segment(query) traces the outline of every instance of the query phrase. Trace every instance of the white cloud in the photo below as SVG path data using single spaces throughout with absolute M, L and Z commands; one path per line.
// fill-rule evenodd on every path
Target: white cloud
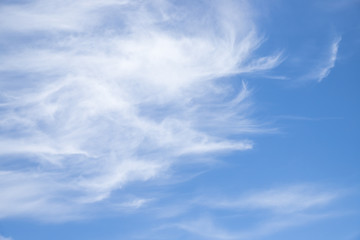
M 100 19 L 101 15 L 95 13 L 110 7 L 116 7 L 128 4 L 129 1 L 123 0 L 86 1 L 82 0 L 76 1 L 66 1 L 53 0 L 51 1 L 35 0 L 33 1 L 26 2 L 19 4 L 0 5 L 0 31 L 8 32 L 7 31 L 13 32 L 14 31 L 26 33 L 33 33 L 37 31 L 49 31 L 54 32 L 59 31 L 85 31 L 90 26 L 96 25 Z
M 175 227 L 185 231 L 202 239 L 236 239 L 240 240 L 245 239 L 251 239 L 258 238 L 275 234 L 278 232 L 283 231 L 289 228 L 303 225 L 312 223 L 319 220 L 329 218 L 327 217 L 332 217 L 331 215 L 313 214 L 311 215 L 299 215 L 289 216 L 278 218 L 274 217 L 269 219 L 264 219 L 251 227 L 243 227 L 240 223 L 236 225 L 236 230 L 232 230 L 222 227 L 220 223 L 216 221 L 211 217 L 203 217 L 195 220 L 189 221 L 184 221 L 174 226 Z
M 0 174 L 0 185 L 2 192 L 0 199 L 0 218 L 12 216 L 21 217 L 31 217 L 41 219 L 49 218 L 53 221 L 60 221 L 74 219 L 78 218 L 79 211 L 79 207 L 76 202 L 72 201 L 67 195 L 76 194 L 76 192 L 64 183 L 62 183 L 49 174 L 46 175 L 42 173 L 6 172 L 2 171 Z
M 321 206 L 329 203 L 337 197 L 336 193 L 320 191 L 307 186 L 291 186 L 293 187 L 282 189 L 272 189 L 264 192 L 258 193 L 253 194 L 245 198 L 240 205 L 244 205 L 245 207 L 256 208 L 260 208 L 273 210 L 281 213 L 285 213 L 300 212 L 316 206 Z
M 181 158 L 215 152 L 250 149 L 253 144 L 247 140 L 230 140 L 227 136 L 262 131 L 248 116 L 252 109 L 249 99 L 249 91 L 244 84 L 238 95 L 235 88 L 220 82 L 219 78 L 245 72 L 249 73 L 273 68 L 280 62 L 280 55 L 253 58 L 253 54 L 263 41 L 257 34 L 251 7 L 243 1 L 237 5 L 230 1 L 226 4 L 215 1 L 207 4 L 216 4 L 216 9 L 208 6 L 176 5 L 166 1 L 76 1 L 39 0 L 0 6 L 0 31 L 5 39 L 12 42 L 12 36 L 17 35 L 21 41 L 14 42 L 0 58 L 0 72 L 7 76 L 0 84 L 2 89 L 0 111 L 0 151 L 4 194 L 0 199 L 3 210 L 0 217 L 21 216 L 66 218 L 78 213 L 85 205 L 109 198 L 112 192 L 133 181 L 146 181 L 156 178 L 166 171 Z
M 176 227 L 206 239 L 239 239 L 241 238 L 239 234 L 237 233 L 230 232 L 216 225 L 211 218 L 205 217 L 207 218 L 201 218 L 193 221 L 185 222 L 176 225 Z
M 337 192 L 332 191 L 328 191 L 320 189 L 317 187 L 309 185 L 294 185 L 288 187 L 276 188 L 252 193 L 229 200 L 219 199 L 212 201 L 202 199 L 198 201 L 201 203 L 206 204 L 211 207 L 222 208 L 228 208 L 241 210 L 248 209 L 256 210 L 257 209 L 270 210 L 278 214 L 290 214 L 303 212 L 315 207 L 320 207 L 330 203 L 334 200 L 339 197 Z
M 323 189 L 319 186 L 307 185 L 294 185 L 286 187 L 276 188 L 245 194 L 240 197 L 223 197 L 211 196 L 200 198 L 188 204 L 206 207 L 206 213 L 211 209 L 221 209 L 230 211 L 229 215 L 223 214 L 216 218 L 212 216 L 201 217 L 194 220 L 181 221 L 173 226 L 168 226 L 178 228 L 204 239 L 251 239 L 271 235 L 289 228 L 303 225 L 307 225 L 314 222 L 334 217 L 335 215 L 328 212 L 328 209 L 323 208 L 339 197 L 339 193 L 335 191 L 328 191 Z M 230 215 L 232 224 L 224 228 L 222 225 Z
M 124 202 L 121 203 L 116 205 L 119 209 L 124 209 L 122 208 L 129 209 L 136 209 L 140 208 L 144 206 L 150 202 L 152 201 L 152 199 L 136 198 L 135 198 L 128 201 Z
M 0 235 L 0 240 L 11 240 L 13 239 L 9 237 L 5 237 Z
M 329 57 L 326 64 L 319 70 L 318 75 L 318 81 L 320 82 L 330 74 L 331 69 L 335 66 L 335 62 L 336 62 L 339 45 L 341 41 L 341 37 L 339 37 L 335 39 L 331 45 L 330 54 L 329 52 Z

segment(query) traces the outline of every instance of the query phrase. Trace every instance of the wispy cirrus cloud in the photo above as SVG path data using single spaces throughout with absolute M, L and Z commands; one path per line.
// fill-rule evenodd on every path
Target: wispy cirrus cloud
M 0 235 L 0 240 L 12 240 L 12 238 L 6 237 Z
M 169 170 L 180 159 L 217 152 L 252 149 L 252 142 L 241 138 L 241 134 L 261 131 L 256 122 L 249 118 L 252 108 L 248 89 L 244 83 L 241 87 L 234 87 L 218 80 L 223 77 L 244 73 L 251 73 L 273 68 L 281 61 L 280 54 L 258 57 L 253 54 L 260 46 L 263 40 L 257 33 L 256 24 L 252 16 L 253 10 L 246 1 L 220 3 L 215 1 L 198 5 L 182 5 L 167 1 L 155 1 L 147 3 L 142 1 L 83 1 L 71 2 L 38 0 L 14 4 L 2 4 L 0 8 L 0 31 L 7 42 L 17 40 L 0 57 L 1 86 L 0 123 L 0 142 L 2 190 L 7 194 L 0 196 L 0 205 L 4 207 L 0 217 L 25 216 L 47 219 L 75 219 L 86 206 L 109 198 L 113 192 L 134 181 L 148 181 L 156 178 Z M 142 202 L 133 202 L 132 207 L 139 207 Z M 231 135 L 239 136 L 237 140 L 229 139 Z M 27 187 L 21 188 L 24 181 Z
M 316 186 L 302 185 L 295 185 L 287 187 L 270 189 L 264 191 L 251 193 L 231 200 L 226 200 L 216 199 L 216 201 L 202 200 L 198 202 L 207 203 L 210 207 L 223 208 L 227 208 L 243 210 L 244 209 L 258 209 L 269 210 L 279 214 L 288 214 L 305 211 L 314 207 L 322 206 L 330 203 L 334 200 L 339 197 L 339 194 L 333 191 L 329 191 L 319 190 Z
M 206 218 L 202 218 L 192 221 L 176 224 L 176 227 L 195 235 L 196 235 L 201 238 L 214 239 L 240 239 L 240 236 L 241 237 L 239 233 L 232 232 L 222 228 L 217 225 L 211 218 L 207 217 Z
M 298 45 L 305 49 L 303 52 L 295 51 L 292 56 L 289 56 L 289 61 L 287 61 L 291 64 L 287 67 L 295 73 L 289 79 L 294 79 L 301 82 L 314 81 L 320 82 L 327 78 L 331 71 L 335 66 L 338 56 L 338 52 L 342 37 L 340 36 L 334 38 L 328 37 L 321 40 L 321 43 L 315 44 L 316 43 L 300 44 Z M 316 41 L 310 38 L 309 41 Z
M 195 200 L 192 204 L 200 205 L 210 209 L 221 209 L 230 211 L 229 215 L 232 220 L 231 228 L 225 223 L 227 214 L 223 213 L 218 218 L 208 214 L 193 220 L 185 220 L 168 227 L 175 227 L 187 232 L 192 235 L 205 239 L 249 239 L 262 237 L 274 234 L 296 226 L 306 225 L 318 221 L 336 217 L 325 207 L 331 204 L 342 195 L 338 192 L 333 190 L 329 191 L 318 186 L 304 185 L 291 185 L 286 187 L 274 188 L 245 194 L 240 197 L 228 197 L 228 198 L 213 196 L 209 196 Z M 234 213 L 240 214 L 234 216 Z
M 331 69 L 335 66 L 335 62 L 336 62 L 339 45 L 341 41 L 341 37 L 339 37 L 335 39 L 331 45 L 329 56 L 329 57 L 326 64 L 319 70 L 318 77 L 318 82 L 320 82 L 330 74 Z
M 54 0 L 46 3 L 41 0 L 34 0 L 2 5 L 0 8 L 1 18 L 0 31 L 5 32 L 16 32 L 32 34 L 47 31 L 54 33 L 58 31 L 74 31 L 78 32 L 85 31 L 91 26 L 96 25 L 102 16 L 96 13 L 99 11 L 106 10 L 109 6 L 116 7 L 120 7 L 130 3 L 130 1 L 124 0 L 86 1 L 62 1 Z
M 238 230 L 229 229 L 222 227 L 222 224 L 210 217 L 204 217 L 191 221 L 186 221 L 173 225 L 182 230 L 187 232 L 193 236 L 197 236 L 192 239 L 235 239 L 239 240 L 246 239 L 256 239 L 269 236 L 293 227 L 309 224 L 316 222 L 316 221 L 328 219 L 330 217 L 334 217 L 330 214 L 302 214 L 304 215 L 289 216 L 278 218 L 275 217 L 270 219 L 264 220 L 260 223 L 252 227 L 246 227 L 244 228 L 240 226 L 237 227 Z

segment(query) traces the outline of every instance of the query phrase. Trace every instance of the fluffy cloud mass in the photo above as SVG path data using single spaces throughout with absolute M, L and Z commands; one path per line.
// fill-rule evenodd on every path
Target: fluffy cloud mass
M 0 57 L 1 88 L 0 99 L 0 153 L 1 160 L 0 183 L 2 191 L 0 199 L 0 217 L 17 216 L 33 216 L 43 218 L 71 218 L 86 205 L 108 199 L 112 192 L 134 181 L 147 181 L 155 178 L 166 172 L 175 164 L 190 158 L 196 161 L 197 156 L 216 152 L 251 149 L 252 145 L 250 141 L 243 139 L 241 134 L 255 132 L 260 130 L 248 116 L 252 109 L 249 99 L 250 92 L 243 82 L 232 84 L 226 77 L 237 74 L 257 72 L 273 68 L 280 62 L 279 54 L 255 57 L 255 52 L 262 42 L 262 38 L 258 35 L 253 17 L 253 11 L 246 1 L 231 2 L 213 1 L 205 3 L 185 4 L 162 0 L 148 1 L 109 0 L 103 1 L 76 1 L 39 0 L 8 4 L 0 6 L 0 31 L 3 37 L 4 48 Z

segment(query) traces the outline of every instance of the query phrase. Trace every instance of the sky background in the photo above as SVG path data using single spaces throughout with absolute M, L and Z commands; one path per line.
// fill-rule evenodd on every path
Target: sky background
M 359 161 L 360 83 L 360 2 L 356 0 L 316 0 L 308 1 L 262 0 L 244 1 L 96 0 L 2 0 L 0 7 L 0 240 L 97 239 L 107 240 L 130 239 L 269 239 L 360 240 L 360 165 Z

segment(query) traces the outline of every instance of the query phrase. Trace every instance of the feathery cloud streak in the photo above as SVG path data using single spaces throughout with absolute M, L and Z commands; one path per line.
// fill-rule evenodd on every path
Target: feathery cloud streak
M 12 240 L 12 238 L 5 237 L 0 235 L 0 240 Z
M 337 58 L 337 55 L 339 46 L 341 39 L 341 37 L 336 38 L 331 45 L 331 47 L 328 61 L 324 67 L 320 70 L 318 78 L 318 82 L 320 82 L 330 74 L 331 69 L 335 66 L 335 62 Z
M 224 214 L 217 218 L 209 216 L 201 217 L 195 220 L 181 221 L 173 226 L 203 239 L 252 239 L 270 235 L 275 233 L 292 227 L 309 224 L 313 222 L 330 218 L 335 216 L 329 213 L 325 207 L 333 202 L 341 196 L 338 191 L 328 191 L 315 186 L 302 184 L 253 192 L 237 197 L 229 197 L 225 199 L 223 197 L 206 197 L 195 200 L 194 203 L 207 208 L 229 210 L 232 222 L 236 222 L 236 230 L 223 227 L 227 215 Z M 244 223 L 244 216 L 248 216 Z M 236 216 L 236 212 L 242 213 Z
M 304 185 L 295 185 L 285 188 L 277 188 L 255 193 L 249 194 L 238 199 L 226 200 L 217 199 L 217 201 L 210 202 L 203 200 L 200 202 L 206 203 L 210 206 L 218 208 L 236 208 L 240 210 L 243 209 L 261 209 L 268 210 L 280 214 L 289 214 L 303 211 L 310 208 L 328 204 L 339 196 L 336 192 L 332 192 L 320 191 L 315 187 Z
M 256 58 L 252 56 L 263 40 L 256 34 L 256 25 L 252 17 L 253 10 L 245 0 L 236 4 L 230 1 L 183 5 L 169 1 L 154 1 L 150 3 L 142 1 L 48 1 L 38 0 L 29 2 L 0 5 L 0 30 L 6 41 L 15 43 L 16 47 L 8 47 L 0 57 L 1 65 L 0 144 L 2 189 L 7 194 L 0 196 L 0 205 L 4 208 L 0 217 L 17 216 L 31 216 L 41 218 L 73 218 L 72 214 L 82 207 L 108 198 L 112 192 L 133 181 L 148 181 L 167 171 L 171 166 L 182 158 L 215 152 L 251 149 L 252 143 L 246 140 L 230 140 L 227 136 L 259 131 L 255 123 L 248 118 L 251 107 L 248 90 L 245 84 L 239 91 L 227 84 L 221 82 L 219 78 L 241 73 L 250 73 L 273 68 L 280 62 L 279 54 Z M 16 209 L 13 204 L 23 206 Z

